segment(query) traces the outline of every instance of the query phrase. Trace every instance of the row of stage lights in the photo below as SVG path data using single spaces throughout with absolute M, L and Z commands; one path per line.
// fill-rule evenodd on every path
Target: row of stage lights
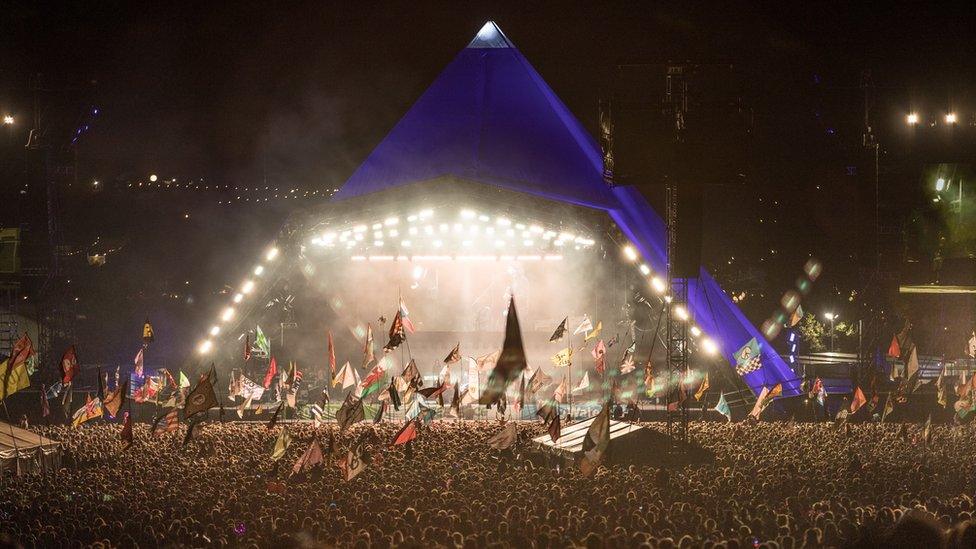
M 641 275 L 646 279 L 653 290 L 665 303 L 671 303 L 672 297 L 667 292 L 667 283 L 662 277 L 654 273 L 647 263 L 642 262 L 639 254 L 636 248 L 631 242 L 622 247 L 624 258 L 636 265 Z M 708 355 L 716 355 L 719 350 L 717 343 L 711 338 L 705 335 L 701 329 L 692 321 L 690 313 L 684 305 L 679 304 L 674 307 L 673 311 L 679 320 L 690 323 L 689 332 L 693 338 L 699 339 L 700 348 Z
M 469 209 L 461 209 L 457 221 L 433 223 L 434 210 L 426 209 L 406 217 L 406 227 L 401 227 L 401 217 L 392 216 L 371 224 L 354 224 L 342 230 L 331 230 L 312 238 L 309 243 L 317 247 L 330 249 L 339 248 L 352 249 L 356 247 L 383 248 L 389 243 L 402 249 L 412 248 L 421 240 L 426 240 L 433 249 L 444 248 L 445 239 L 453 238 L 457 240 L 464 249 L 474 249 L 476 237 L 488 240 L 490 247 L 503 250 L 510 242 L 516 244 L 520 240 L 522 246 L 528 248 L 538 245 L 551 245 L 560 249 L 572 248 L 579 250 L 592 247 L 595 243 L 594 239 L 568 232 L 547 229 L 540 225 L 515 222 L 504 216 L 491 217 Z
M 922 115 L 917 112 L 911 112 L 906 115 L 906 123 L 910 126 L 915 126 L 921 124 L 923 120 Z M 947 112 L 942 117 L 942 122 L 947 125 L 956 125 L 959 121 L 958 115 L 954 112 Z M 934 116 L 932 123 L 933 126 L 938 118 Z
M 222 332 L 221 323 L 225 324 L 231 321 L 237 313 L 237 308 L 247 296 L 253 293 L 256 287 L 257 283 L 253 278 L 244 281 L 239 290 L 232 298 L 232 304 L 225 308 L 222 312 L 219 319 L 219 323 L 215 323 L 210 329 L 208 333 L 208 337 L 198 345 L 198 351 L 202 354 L 207 354 L 213 349 L 213 338 L 219 335 Z M 257 265 L 253 270 L 254 277 L 261 277 L 267 269 L 265 264 L 273 262 L 279 255 L 278 247 L 272 246 L 264 255 L 265 262 Z

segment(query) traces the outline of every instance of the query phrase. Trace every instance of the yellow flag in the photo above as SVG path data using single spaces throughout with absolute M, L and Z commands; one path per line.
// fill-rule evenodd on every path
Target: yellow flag
M 102 403 L 98 397 L 93 400 L 89 397 L 85 405 L 77 410 L 73 416 L 72 427 L 77 427 L 88 420 L 103 416 L 103 412 Z
M 585 336 L 584 341 L 588 341 L 595 338 L 599 336 L 602 330 L 602 321 L 599 321 L 595 329 L 590 332 Z
M 21 362 L 11 369 L 9 368 L 9 359 L 0 363 L 0 385 L 2 385 L 2 390 L 0 390 L 0 398 L 4 398 L 30 386 L 29 376 L 26 362 Z
M 272 456 L 272 460 L 278 460 L 284 455 L 291 441 L 291 437 L 287 430 L 284 426 L 276 442 Z
M 701 399 L 709 388 L 710 387 L 708 374 L 707 371 L 700 386 L 696 392 L 695 397 L 696 401 L 700 401 Z
M 551 357 L 551 361 L 558 367 L 570 366 L 573 354 L 573 350 L 569 346 Z
M 144 323 L 143 332 L 143 339 L 144 343 L 149 343 L 154 341 L 154 331 L 151 324 L 148 320 Z

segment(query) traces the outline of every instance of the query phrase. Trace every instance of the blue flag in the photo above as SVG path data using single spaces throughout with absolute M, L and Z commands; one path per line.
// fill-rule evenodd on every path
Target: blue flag
M 753 338 L 737 351 L 733 355 L 736 362 L 735 370 L 741 377 L 753 372 L 762 368 L 761 353 L 760 345 L 755 337 Z
M 718 412 L 727 417 L 728 421 L 731 422 L 731 409 L 724 396 L 724 392 L 720 393 L 720 398 L 716 405 L 713 409 Z

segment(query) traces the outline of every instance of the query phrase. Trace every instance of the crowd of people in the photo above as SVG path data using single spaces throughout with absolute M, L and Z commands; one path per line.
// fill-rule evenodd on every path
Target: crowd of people
M 339 434 L 334 424 L 284 423 L 269 429 L 264 424 L 206 422 L 184 446 L 184 428 L 152 437 L 146 425 L 136 425 L 136 442 L 128 448 L 120 441 L 118 424 L 37 427 L 42 434 L 64 442 L 63 469 L 5 479 L 0 494 L 0 534 L 10 543 L 30 547 L 114 546 L 375 547 L 774 547 L 786 549 L 820 547 L 976 547 L 975 461 L 976 431 L 972 426 L 935 426 L 927 444 L 920 425 L 857 424 L 839 429 L 827 424 L 692 422 L 689 440 L 714 456 L 709 461 L 670 467 L 613 463 L 611 448 L 604 467 L 588 477 L 559 457 L 538 452 L 530 438 L 546 432 L 537 422 L 520 422 L 518 444 L 500 452 L 485 443 L 503 427 L 488 421 L 433 421 L 408 445 L 389 446 L 401 425 L 360 423 Z M 367 469 L 348 482 L 334 463 L 360 440 L 368 440 Z M 325 452 L 324 464 L 292 476 L 292 468 L 316 438 Z M 288 429 L 292 441 L 281 460 L 270 459 L 281 429 Z

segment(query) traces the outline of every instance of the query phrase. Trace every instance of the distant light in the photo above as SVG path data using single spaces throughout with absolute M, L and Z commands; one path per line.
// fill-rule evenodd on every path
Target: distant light
M 245 294 L 249 294 L 250 293 L 254 290 L 255 284 L 253 281 L 249 280 L 244 282 L 241 289 L 241 293 Z
M 275 259 L 278 255 L 279 251 L 277 247 L 273 247 L 267 252 L 266 257 L 266 261 L 271 261 Z
M 674 311 L 678 318 L 684 321 L 689 319 L 689 313 L 683 306 L 679 305 L 675 307 Z
M 919 123 L 920 119 L 918 114 L 916 113 L 911 113 L 907 115 L 906 119 L 908 124 L 911 125 L 915 125 Z
M 254 276 L 258 276 L 262 275 L 264 271 L 264 267 L 260 265 L 259 265 L 255 267 L 254 272 Z
M 4 115 L 3 118 L 3 124 L 6 125 L 10 125 L 14 124 L 15 120 L 13 116 L 11 115 Z
M 235 309 L 233 307 L 229 307 L 224 310 L 224 311 L 221 317 L 222 320 L 226 322 L 232 319 L 235 313 Z
M 945 116 L 945 122 L 948 124 L 955 124 L 957 120 L 957 118 L 955 113 L 947 113 Z
M 210 330 L 210 332 L 209 332 L 211 336 L 217 336 L 220 332 L 220 327 L 218 326 L 213 326 Z
M 700 329 L 696 326 L 692 326 L 690 329 L 691 334 L 695 337 L 699 337 L 702 333 Z
M 709 338 L 704 338 L 701 342 L 702 349 L 708 354 L 712 355 L 716 354 L 718 350 L 717 346 L 713 340 Z
M 384 220 L 384 225 L 389 226 L 397 225 L 399 222 L 399 218 L 397 217 L 391 217 Z
M 651 281 L 652 286 L 657 293 L 663 293 L 666 288 L 666 284 L 660 277 L 654 276 Z
M 628 260 L 633 261 L 637 261 L 638 255 L 636 251 L 633 247 L 628 245 L 623 248 L 624 255 L 626 256 Z
M 184 219 L 189 219 L 190 215 L 189 213 L 184 213 Z
M 212 340 L 205 340 L 199 345 L 198 349 L 199 353 L 204 354 L 208 353 L 212 347 Z
M 835 314 L 831 312 L 826 312 L 828 313 L 824 313 L 825 320 L 826 319 L 830 321 L 835 320 L 840 315 L 835 315 Z
M 95 180 L 94 180 L 92 184 L 95 188 L 96 187 L 99 185 L 99 181 Z
M 511 225 L 511 221 L 506 218 L 502 217 L 495 220 L 498 225 L 505 226 L 509 226 Z
M 244 296 L 243 294 L 239 293 L 238 293 L 234 296 L 233 301 L 235 303 L 240 303 L 242 300 Z
M 155 182 L 159 179 L 158 178 L 156 174 L 152 174 L 148 177 L 151 182 Z
M 462 209 L 460 212 L 460 216 L 464 219 L 473 219 L 476 217 L 476 213 L 473 211 L 469 209 Z
M 641 274 L 646 276 L 650 274 L 651 270 L 650 269 L 646 264 L 642 264 L 639 268 Z
M 939 192 L 943 191 L 946 187 L 946 181 L 944 178 L 940 177 L 936 180 L 936 184 L 935 187 L 937 192 Z

